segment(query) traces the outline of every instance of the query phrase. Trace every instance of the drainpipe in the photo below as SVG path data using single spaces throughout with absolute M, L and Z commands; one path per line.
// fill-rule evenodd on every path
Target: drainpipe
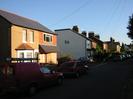
M 85 58 L 87 58 L 87 40 L 85 40 Z

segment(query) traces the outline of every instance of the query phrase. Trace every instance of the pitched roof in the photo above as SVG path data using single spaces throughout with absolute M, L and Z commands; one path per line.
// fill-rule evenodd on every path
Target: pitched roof
M 39 30 L 45 32 L 54 34 L 54 32 L 49 29 L 38 22 L 24 17 L 11 13 L 6 11 L 0 10 L 0 16 L 1 16 L 5 19 L 12 24 L 19 26 L 20 26 L 32 29 Z
M 90 39 L 94 40 L 92 41 L 103 43 L 103 41 L 95 37 L 90 37 Z
M 57 52 L 57 47 L 55 46 L 49 46 L 43 45 L 39 45 L 39 52 L 43 54 L 52 53 L 53 52 Z
M 24 43 L 22 44 L 15 49 L 17 50 L 34 50 L 32 47 L 27 44 Z
M 112 44 L 120 45 L 120 42 L 113 42 L 114 43 Z M 107 44 L 112 43 L 111 41 L 110 41 L 106 41 L 103 43 L 109 43 Z
M 84 38 L 88 40 L 92 41 L 92 39 L 88 38 L 85 36 L 77 32 L 76 32 L 69 28 L 65 29 L 59 29 L 54 31 L 67 31 L 68 30 Z

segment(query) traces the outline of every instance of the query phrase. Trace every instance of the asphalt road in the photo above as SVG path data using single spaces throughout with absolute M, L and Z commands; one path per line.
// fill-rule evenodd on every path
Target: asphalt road
M 77 79 L 72 78 L 70 79 L 65 79 L 63 85 L 49 88 L 42 90 L 35 95 L 31 97 L 22 97 L 18 96 L 15 98 L 20 99 L 128 99 L 126 88 L 127 82 L 128 84 L 128 79 L 132 77 L 131 76 L 133 68 L 133 60 L 126 60 L 128 61 L 120 62 L 115 62 L 103 63 L 99 65 L 93 66 L 90 69 L 88 73 L 88 75 L 84 75 Z M 5 97 L 9 99 L 9 95 Z M 13 98 L 14 98 L 14 96 L 10 97 Z

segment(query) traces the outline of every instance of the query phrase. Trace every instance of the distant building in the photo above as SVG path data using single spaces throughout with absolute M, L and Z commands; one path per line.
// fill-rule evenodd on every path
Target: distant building
M 115 52 L 116 53 L 120 53 L 120 51 L 121 47 L 119 42 L 115 42 L 115 41 L 111 36 L 110 41 L 105 41 L 103 45 L 104 50 L 106 53 Z
M 91 39 L 88 38 L 82 34 L 72 30 L 73 29 L 57 29 L 59 30 L 55 30 L 55 34 L 56 32 L 58 36 L 57 37 L 58 41 L 57 39 L 58 56 L 59 57 L 65 56 L 69 56 L 73 59 L 78 59 L 82 57 L 89 57 L 91 54 L 90 49 L 91 51 Z M 78 28 L 77 30 L 79 30 Z
M 92 43 L 91 46 L 93 54 L 96 54 L 97 48 L 98 46 L 99 48 L 101 53 L 102 51 L 103 53 L 103 41 L 100 40 L 100 36 L 95 34 L 94 32 L 89 32 L 88 34 L 88 38 L 92 40 L 91 43 Z

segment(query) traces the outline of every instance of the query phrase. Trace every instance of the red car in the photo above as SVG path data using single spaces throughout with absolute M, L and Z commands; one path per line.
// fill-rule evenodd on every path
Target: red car
M 84 74 L 88 72 L 88 66 L 83 63 L 84 62 L 78 61 L 69 61 L 64 63 L 63 63 L 59 66 L 58 71 L 63 73 L 64 76 L 72 75 L 76 75 L 74 76 L 78 77 L 82 74 Z
M 0 66 L 0 90 L 1 92 L 14 91 L 22 91 L 27 92 L 31 95 L 35 93 L 39 88 L 46 87 L 50 85 L 57 84 L 61 84 L 63 79 L 63 74 L 59 72 L 56 72 L 52 71 L 47 67 L 43 67 L 37 63 L 15 63 L 17 64 L 4 65 Z

